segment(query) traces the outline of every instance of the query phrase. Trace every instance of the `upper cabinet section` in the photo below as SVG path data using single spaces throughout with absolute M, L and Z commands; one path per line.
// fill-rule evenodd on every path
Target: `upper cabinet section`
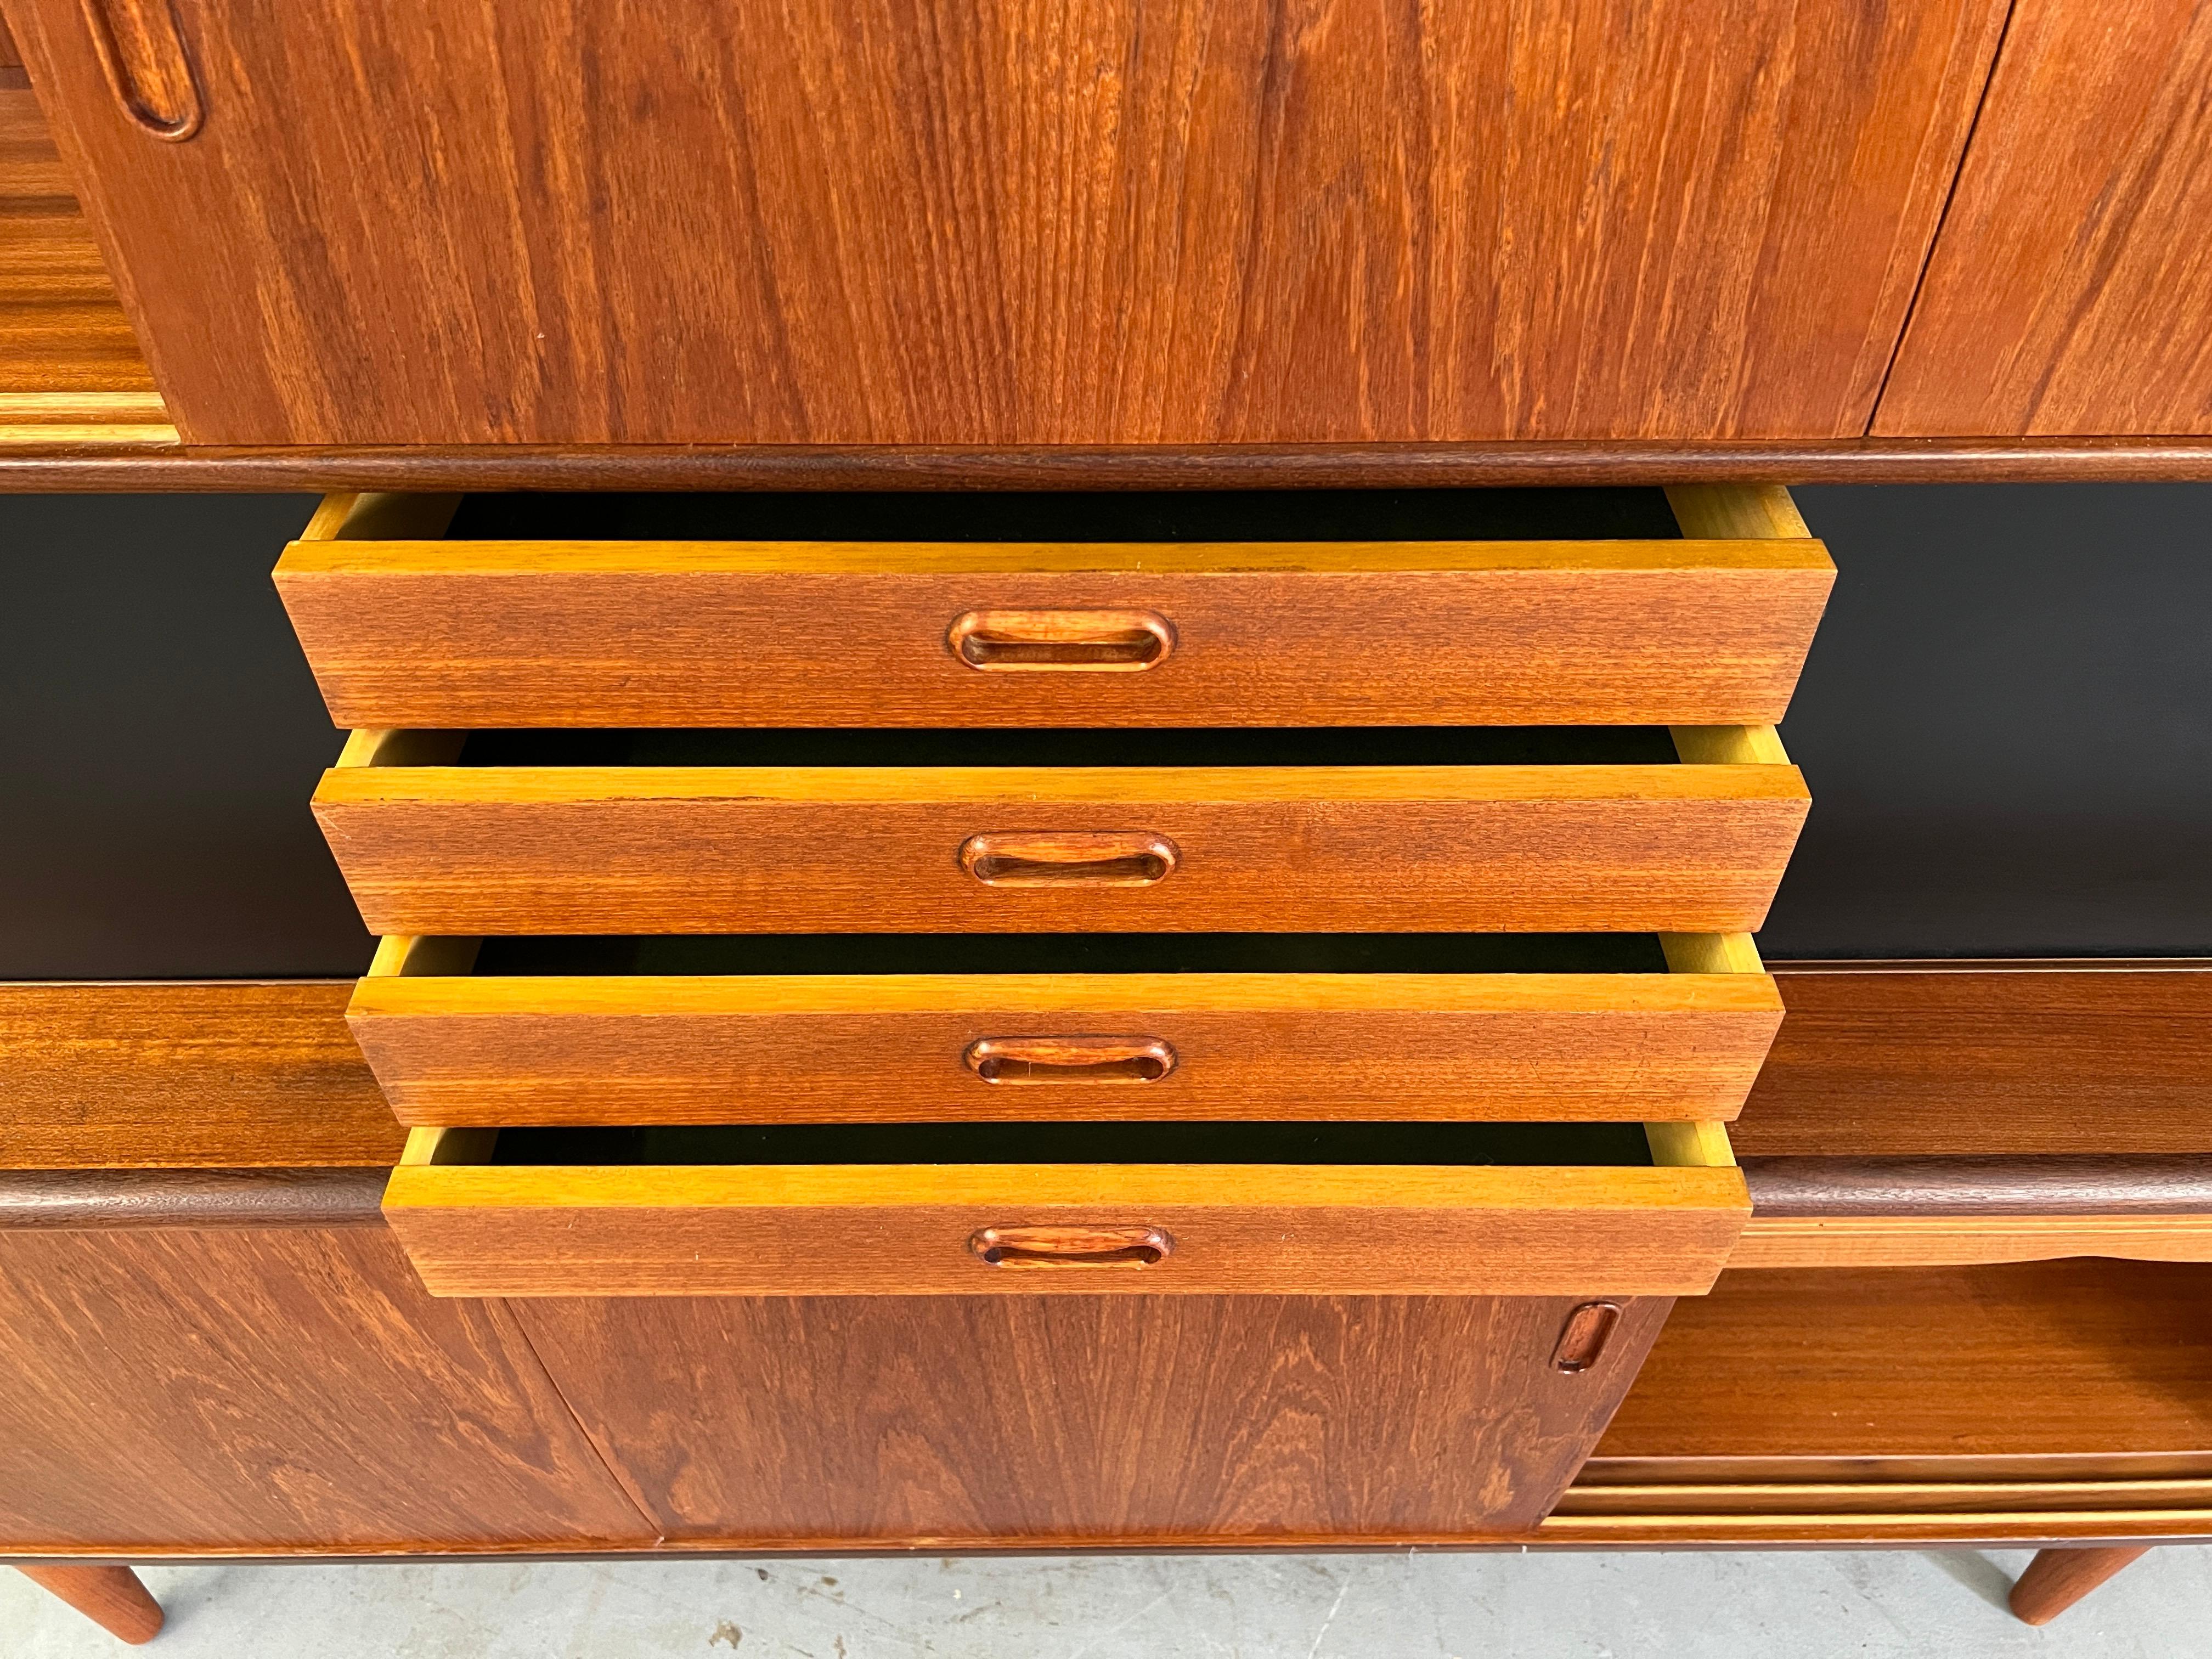
M 1874 428 L 1876 435 L 2212 434 L 2212 6 L 2201 0 L 2021 0 L 1909 332 Z
M 179 427 L 198 443 L 1183 444 L 1569 438 L 1829 438 L 1863 434 L 1989 74 L 2003 0 L 670 0 L 646 8 L 591 0 L 314 5 L 282 0 L 9 0 L 9 12 Z

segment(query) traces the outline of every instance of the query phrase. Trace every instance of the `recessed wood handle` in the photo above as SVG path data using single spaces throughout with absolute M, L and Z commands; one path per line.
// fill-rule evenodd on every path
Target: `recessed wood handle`
M 1155 1038 L 1079 1036 L 979 1039 L 969 1046 L 963 1056 L 966 1066 L 985 1082 L 996 1085 L 1028 1085 L 1058 1084 L 1143 1084 L 1159 1080 L 1175 1069 L 1177 1056 L 1170 1045 Z
M 148 134 L 166 142 L 180 143 L 192 138 L 204 125 L 205 105 L 171 0 L 82 0 L 82 9 L 105 78 L 131 120 Z
M 1061 611 L 997 609 L 966 611 L 952 622 L 946 640 L 954 657 L 972 669 L 1002 672 L 1138 672 L 1155 667 L 1174 650 L 1175 632 L 1166 618 L 1146 610 Z
M 1177 868 L 1181 854 L 1175 843 L 1163 836 L 1144 833 L 1007 832 L 975 835 L 964 841 L 959 850 L 960 866 L 977 880 L 990 886 L 1146 886 L 1162 881 Z
M 1008 1268 L 1086 1267 L 1142 1267 L 1158 1264 L 1172 1253 L 1176 1242 L 1166 1231 L 1152 1226 L 1089 1227 L 1073 1225 L 1018 1225 L 981 1229 L 969 1238 L 969 1249 L 987 1265 Z
M 1556 1370 L 1571 1374 L 1588 1371 L 1599 1359 L 1620 1317 L 1621 1309 L 1616 1303 L 1595 1302 L 1582 1304 L 1571 1310 L 1552 1358 Z

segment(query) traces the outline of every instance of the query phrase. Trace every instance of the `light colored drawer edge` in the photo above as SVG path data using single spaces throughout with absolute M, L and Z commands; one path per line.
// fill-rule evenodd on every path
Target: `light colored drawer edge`
M 2212 1214 L 2125 1214 L 2104 1216 L 2078 1213 L 2046 1216 L 1863 1216 L 1753 1218 L 1740 1238 L 1729 1267 L 1847 1267 L 1964 1266 L 2091 1256 L 2183 1262 L 2212 1262 Z

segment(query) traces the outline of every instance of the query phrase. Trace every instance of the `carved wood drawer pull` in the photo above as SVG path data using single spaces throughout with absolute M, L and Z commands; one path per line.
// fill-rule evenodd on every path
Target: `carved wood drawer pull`
M 1556 1370 L 1570 1374 L 1585 1372 L 1596 1364 L 1619 1322 L 1621 1310 L 1617 1303 L 1595 1302 L 1582 1304 L 1571 1310 L 1552 1358 Z
M 985 1038 L 970 1044 L 963 1056 L 966 1066 L 986 1083 L 1019 1085 L 1060 1084 L 1140 1084 L 1158 1081 L 1175 1068 L 1177 1058 L 1171 1045 L 1152 1037 L 1087 1036 Z
M 1174 629 L 1165 618 L 1146 610 L 1043 611 L 1009 610 L 969 611 L 955 619 L 948 633 L 948 645 L 957 659 L 973 669 L 1002 672 L 1139 672 L 1164 661 L 1175 647 Z
M 205 114 L 203 97 L 171 0 L 82 0 L 82 8 L 105 79 L 132 122 L 154 137 L 173 143 L 190 140 L 201 130 Z
M 975 835 L 964 842 L 958 851 L 961 866 L 980 882 L 991 886 L 1144 886 L 1157 884 L 1174 872 L 1181 860 L 1178 848 L 1166 837 L 1143 833 L 1009 832 Z
M 971 1236 L 969 1248 L 986 1264 L 1006 1268 L 1142 1267 L 1158 1264 L 1172 1253 L 1176 1242 L 1166 1231 L 1152 1226 L 1091 1227 L 1075 1225 L 1016 1226 L 982 1228 Z

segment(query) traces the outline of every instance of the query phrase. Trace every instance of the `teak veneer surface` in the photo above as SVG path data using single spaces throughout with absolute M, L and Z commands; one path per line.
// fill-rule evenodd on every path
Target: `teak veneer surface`
M 0 450 L 26 443 L 173 441 L 176 439 L 101 258 L 90 234 L 33 94 L 27 88 L 0 83 Z
M 1550 1360 L 1574 1302 L 1554 1298 L 1085 1297 L 1062 1298 L 535 1300 L 516 1314 L 608 1461 L 672 1540 L 1138 1544 L 1201 1536 L 1212 1542 L 1495 1534 L 1534 1525 L 1582 1461 L 1666 1314 L 1664 1301 L 1630 1302 L 1592 1370 L 1563 1374 Z
M 380 1228 L 283 1228 L 0 1233 L 0 1551 L 127 1553 L 134 1547 L 372 1549 L 415 1544 L 648 1545 L 653 1534 L 608 1473 L 506 1311 L 498 1306 L 428 1297 L 394 1241 Z
M 2212 73 L 2212 12 L 2192 0 L 2019 0 L 1903 346 L 1871 429 L 1879 434 L 2212 433 L 2212 119 L 2203 94 Z
M 191 65 L 206 121 L 188 142 L 164 143 L 137 125 L 106 85 L 77 0 L 15 0 L 20 40 L 106 235 L 179 423 L 195 443 L 1085 443 L 1838 435 L 1863 433 L 1990 66 L 2002 0 L 1907 0 L 1872 16 L 1855 0 L 1658 0 L 1626 18 L 1606 0 L 1408 11 L 1373 0 L 1337 0 L 1294 17 L 1260 4 L 1117 0 L 1073 17 L 1037 0 L 973 6 L 670 4 L 647 31 L 604 8 L 390 13 L 204 0 L 180 16 L 171 51 Z
M 1030 1119 L 1468 1117 L 1533 1121 L 1731 1118 L 1782 1016 L 1770 981 L 1758 974 L 939 974 L 365 979 L 347 1018 L 402 1122 L 458 1125 Z M 1166 1043 L 1173 1068 L 1152 1081 L 987 1082 L 963 1058 L 980 1040 L 1104 1033 Z
M 368 926 L 379 934 L 933 931 L 1238 930 L 1749 931 L 1762 922 L 1808 805 L 1802 775 L 1788 765 L 1109 768 L 340 767 L 324 775 L 314 810 Z M 987 886 L 963 870 L 957 854 L 972 836 L 1096 833 L 1167 836 L 1181 852 L 1181 866 L 1152 885 Z
M 287 1165 L 371 1166 L 395 1162 L 404 1139 L 343 1024 L 349 981 L 0 983 L 0 1076 L 4 1076 L 7 1122 L 0 1136 L 0 1169 Z
M 1711 1285 L 1751 1210 L 1735 1168 L 1345 1166 L 1304 1164 L 1056 1164 L 516 1166 L 406 1162 L 394 1170 L 383 1209 L 427 1287 L 440 1296 L 985 1295 L 1455 1294 L 1601 1297 L 1694 1294 Z M 1017 1268 L 988 1264 L 970 1245 L 984 1228 L 1165 1229 L 1175 1248 L 1158 1263 Z
M 1857 1479 L 1928 1478 L 1948 1461 L 1966 1479 L 1997 1477 L 2004 1468 L 2148 1475 L 2212 1475 L 2212 1323 L 2202 1316 L 2212 1267 L 2090 1259 L 1997 1266 L 1728 1272 L 1708 1296 L 1682 1300 L 1583 1479 L 1651 1478 L 1673 1465 L 1677 1479 L 1753 1474 L 1856 1464 Z
M 335 721 L 342 726 L 974 726 L 1771 723 L 1785 711 L 1834 573 L 1817 541 L 1057 544 L 573 542 L 295 542 L 277 566 L 276 583 Z M 1163 618 L 1174 642 L 1163 661 L 1136 672 L 1004 672 L 969 668 L 947 647 L 947 625 L 965 612 L 1121 610 Z
M 2205 1079 L 2212 1074 L 2212 965 L 2198 962 L 1777 963 L 1776 980 L 1788 1014 L 1731 1137 L 1743 1157 L 2199 1153 L 2208 1150 Z

